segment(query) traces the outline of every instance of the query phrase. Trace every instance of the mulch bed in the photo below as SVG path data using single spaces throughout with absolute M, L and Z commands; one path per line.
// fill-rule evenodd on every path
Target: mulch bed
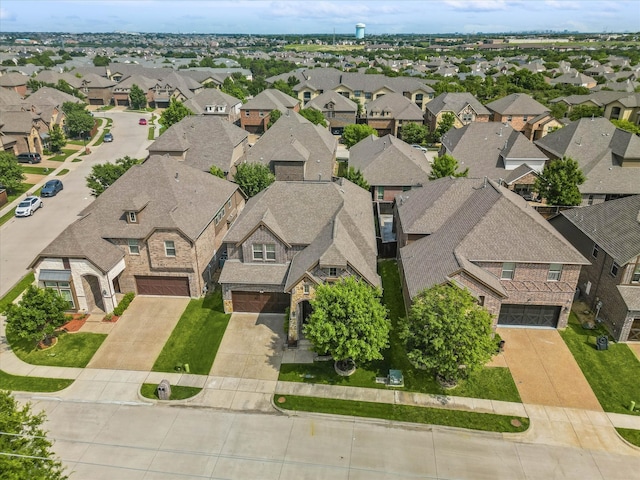
M 69 333 L 75 332 L 79 331 L 86 321 L 87 315 L 79 314 L 75 314 L 71 320 L 60 327 L 59 330 Z
M 118 316 L 112 315 L 109 320 L 106 316 L 102 319 L 102 322 L 107 323 L 113 323 L 117 322 L 120 317 Z

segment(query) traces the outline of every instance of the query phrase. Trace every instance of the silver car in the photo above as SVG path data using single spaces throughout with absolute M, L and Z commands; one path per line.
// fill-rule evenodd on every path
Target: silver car
M 30 216 L 39 208 L 43 207 L 43 203 L 40 197 L 34 196 L 30 196 L 21 201 L 15 210 L 15 217 L 21 217 Z

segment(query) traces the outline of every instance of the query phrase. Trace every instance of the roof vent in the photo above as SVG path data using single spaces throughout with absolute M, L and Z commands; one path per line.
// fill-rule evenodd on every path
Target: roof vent
M 179 180 L 179 174 L 180 173 L 176 172 L 175 177 L 176 182 L 180 181 Z

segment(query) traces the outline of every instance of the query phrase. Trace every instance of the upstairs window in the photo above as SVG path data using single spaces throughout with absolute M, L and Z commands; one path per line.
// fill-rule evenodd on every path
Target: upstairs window
M 504 262 L 502 266 L 501 276 L 500 278 L 504 280 L 512 280 L 514 277 L 515 267 L 515 263 L 513 262 Z
M 330 267 L 328 270 L 328 276 L 331 277 L 337 277 L 338 271 L 338 269 L 334 267 Z
M 611 274 L 614 278 L 617 277 L 620 267 L 615 261 L 612 265 L 610 272 Z
M 631 278 L 631 282 L 634 283 L 640 283 L 640 264 L 636 265 L 636 266 Z
M 218 225 L 225 215 L 225 207 L 223 206 L 218 212 L 215 217 L 214 220 L 216 225 Z
M 310 293 L 310 285 L 308 284 L 304 284 L 303 289 L 303 291 L 305 295 L 309 295 Z
M 131 223 L 137 223 L 137 216 L 136 212 L 131 211 L 129 212 L 128 213 L 128 222 Z
M 275 244 L 252 244 L 252 252 L 253 260 L 257 260 L 264 261 L 264 260 L 271 261 L 276 261 L 276 253 Z
M 164 242 L 165 250 L 165 255 L 168 257 L 175 257 L 176 255 L 176 250 L 174 241 L 166 241 Z
M 559 281 L 561 277 L 562 272 L 562 268 L 563 268 L 561 264 L 551 264 L 549 268 L 549 270 L 547 280 L 550 281 Z
M 596 258 L 598 257 L 599 249 L 598 245 L 596 244 L 595 243 L 592 251 L 592 255 L 595 259 Z
M 140 252 L 139 247 L 139 243 L 137 239 L 129 239 L 128 242 L 129 253 L 132 255 L 139 255 Z

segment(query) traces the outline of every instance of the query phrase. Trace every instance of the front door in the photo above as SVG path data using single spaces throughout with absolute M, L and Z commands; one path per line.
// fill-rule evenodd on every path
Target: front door
M 640 341 L 640 317 L 633 319 L 630 331 L 628 338 L 628 341 Z

